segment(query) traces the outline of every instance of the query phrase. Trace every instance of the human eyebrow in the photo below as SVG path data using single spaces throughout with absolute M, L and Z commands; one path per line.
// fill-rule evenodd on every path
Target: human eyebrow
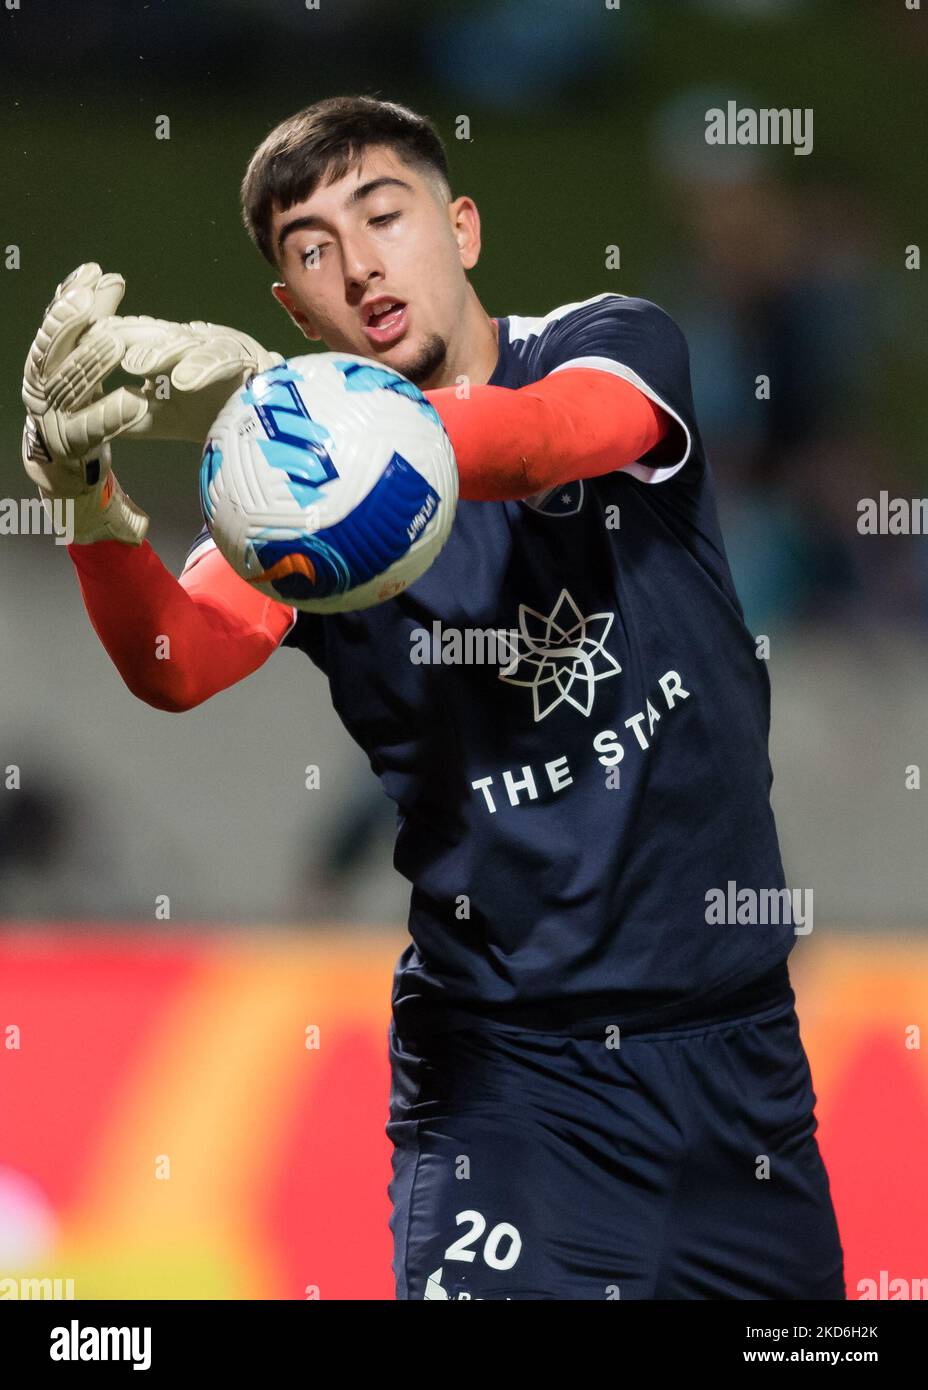
M 278 236 L 277 242 L 278 254 L 282 253 L 285 239 L 293 232 L 299 230 L 316 230 L 324 225 L 323 219 L 312 215 L 308 215 L 291 220 L 283 226 Z
M 411 185 L 401 179 L 390 176 L 383 176 L 367 182 L 355 188 L 346 200 L 344 207 L 349 208 L 355 206 L 380 188 L 386 186 L 393 186 L 406 191 L 412 191 Z M 299 230 L 316 230 L 326 225 L 324 219 L 313 215 L 306 215 L 291 220 L 283 225 L 278 235 L 277 242 L 278 254 L 282 253 L 284 241 L 291 232 Z
M 412 187 L 406 182 L 398 178 L 390 176 L 384 176 L 371 180 L 355 188 L 346 201 L 345 208 L 355 205 L 383 186 L 394 186 L 410 192 Z

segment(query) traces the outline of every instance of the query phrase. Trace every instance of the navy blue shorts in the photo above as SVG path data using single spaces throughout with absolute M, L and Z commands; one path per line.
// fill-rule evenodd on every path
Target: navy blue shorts
M 391 1197 L 397 1299 L 845 1299 L 843 1259 L 826 1172 L 815 1139 L 814 1095 L 791 992 L 788 1000 L 738 1019 L 625 1036 L 610 1048 L 602 1037 L 586 1038 L 481 1023 L 480 1029 L 412 1039 L 389 1029 L 393 1082 L 387 1131 L 394 1145 Z

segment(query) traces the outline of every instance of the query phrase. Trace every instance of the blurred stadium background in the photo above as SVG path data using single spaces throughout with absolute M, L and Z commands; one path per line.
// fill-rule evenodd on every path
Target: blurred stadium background
M 910 1028 L 927 1022 L 926 791 L 906 788 L 906 770 L 928 756 L 928 563 L 922 537 L 857 535 L 861 497 L 926 495 L 926 320 L 922 273 L 905 268 L 905 247 L 925 241 L 924 139 L 928 16 L 896 0 L 626 0 L 612 11 L 601 0 L 323 1 L 317 11 L 298 0 L 97 0 L 81 6 L 24 3 L 0 14 L 0 249 L 19 247 L 21 268 L 1 267 L 0 493 L 20 498 L 21 363 L 56 282 L 85 259 L 126 275 L 125 312 L 232 323 L 290 356 L 306 346 L 269 295 L 270 275 L 238 224 L 237 187 L 250 151 L 277 120 L 322 95 L 365 90 L 427 111 L 445 135 L 456 188 L 479 203 L 485 248 L 473 282 L 491 314 L 533 314 L 610 289 L 657 300 L 679 320 L 690 340 L 698 412 L 716 470 L 729 552 L 752 632 L 770 636 L 776 809 L 790 882 L 815 892 L 815 928 L 791 959 L 846 1256 L 850 1297 L 863 1277 L 926 1277 L 928 1077 Z M 21 788 L 0 790 L 0 1274 L 73 1277 L 80 1297 L 390 1298 L 385 1043 L 391 965 L 402 944 L 406 887 L 391 868 L 392 809 L 331 710 L 323 680 L 299 654 L 278 655 L 246 683 L 181 718 L 148 709 L 126 693 L 88 625 L 65 552 L 43 537 L 0 536 L 0 769 L 21 768 Z M 195 448 L 127 444 L 115 450 L 119 476 L 152 517 L 151 541 L 176 572 L 199 525 Z M 781 149 L 709 150 L 703 139 L 705 109 L 726 103 L 814 108 L 814 154 L 803 159 Z M 770 402 L 753 397 L 759 372 L 772 378 Z M 321 789 L 305 790 L 306 765 L 321 766 Z M 171 1181 L 155 1179 L 157 1155 L 171 1156 Z M 453 138 L 458 115 L 471 117 L 471 140 Z M 155 140 L 155 117 L 167 114 L 172 138 Z M 604 269 L 608 245 L 621 247 L 621 268 Z

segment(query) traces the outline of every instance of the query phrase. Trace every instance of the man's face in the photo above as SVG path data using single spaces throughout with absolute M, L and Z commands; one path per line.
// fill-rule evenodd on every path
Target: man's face
M 479 217 L 472 201 L 464 197 L 448 204 L 429 176 L 403 163 L 388 147 L 366 149 L 360 164 L 335 183 L 318 187 L 306 200 L 272 216 L 272 235 L 284 283 L 274 286 L 274 293 L 309 338 L 323 341 L 329 349 L 357 354 L 388 364 L 421 386 L 442 384 L 448 350 L 463 321 L 468 284 L 465 273 L 476 263 L 480 248 Z

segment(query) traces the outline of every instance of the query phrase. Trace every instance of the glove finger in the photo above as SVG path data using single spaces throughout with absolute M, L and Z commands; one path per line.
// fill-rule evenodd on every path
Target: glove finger
M 90 341 L 100 334 L 115 334 L 123 341 L 124 353 L 122 364 L 125 370 L 137 375 L 150 375 L 153 370 L 166 370 L 178 356 L 197 340 L 190 330 L 190 326 L 147 316 L 110 316 L 94 325 L 84 341 Z M 173 360 L 167 363 L 166 357 L 170 354 Z
M 44 381 L 50 359 L 53 363 L 61 356 L 61 348 L 74 343 L 86 325 L 93 310 L 93 292 L 85 287 L 77 286 L 55 301 L 46 315 L 27 356 L 23 381 L 23 399 L 28 409 L 41 413 L 44 408 Z
M 185 326 L 150 316 L 130 315 L 112 315 L 99 319 L 94 326 L 94 331 L 106 331 L 119 332 L 125 336 L 128 341 L 132 341 L 137 336 L 156 328 L 164 331 Z
M 45 310 L 42 323 L 29 351 L 24 371 L 23 398 L 28 410 L 43 410 L 43 379 L 66 356 L 89 322 L 115 310 L 125 290 L 123 278 L 117 274 L 103 275 L 98 264 L 91 262 L 80 265 L 67 276 L 57 288 L 55 296 Z
M 100 280 L 102 274 L 101 267 L 96 262 L 82 263 L 67 275 L 57 287 L 52 301 L 46 306 L 45 315 L 49 313 L 55 300 L 59 299 L 69 288 L 81 286 L 94 289 Z
M 93 392 L 119 363 L 124 351 L 122 341 L 113 333 L 95 333 L 91 329 L 54 374 L 48 377 L 45 387 L 46 400 L 53 409 L 72 412 L 86 404 Z
M 93 339 L 101 335 L 118 336 L 127 345 L 164 338 L 180 329 L 186 329 L 186 325 L 181 325 L 148 316 L 108 315 L 94 319 L 87 332 L 85 341 Z
M 94 308 L 92 322 L 98 321 L 106 317 L 115 315 L 125 293 L 125 279 L 119 274 L 114 272 L 105 274 L 101 277 L 94 289 Z
M 171 370 L 190 350 L 194 339 L 177 325 L 169 325 L 170 332 L 151 333 L 146 336 L 140 336 L 128 349 L 123 356 L 122 365 L 125 371 L 134 375 L 149 377 Z
M 35 364 L 41 380 L 47 380 L 74 348 L 91 320 L 94 307 L 94 291 L 86 286 L 76 286 L 66 291 L 64 295 L 54 303 L 40 330 L 36 340 L 39 350 Z
M 109 316 L 87 329 L 74 349 L 55 372 L 48 377 L 44 390 L 48 403 L 58 410 L 73 410 L 86 403 L 93 391 L 120 362 L 127 371 L 148 376 L 152 365 L 159 370 L 169 370 L 184 347 L 179 345 L 168 351 L 169 341 L 177 338 L 176 326 L 164 321 L 145 318 L 123 318 Z M 146 359 L 141 368 L 136 366 L 135 354 L 143 355 Z
M 125 293 L 125 279 L 117 272 L 103 273 L 98 263 L 90 262 L 78 267 L 68 275 L 57 288 L 54 299 L 47 307 L 45 312 L 47 316 L 56 300 L 62 297 L 71 288 L 86 288 L 93 291 L 95 303 L 92 318 L 92 322 L 115 313 Z
M 255 364 L 244 354 L 240 343 L 231 338 L 225 340 L 219 339 L 192 349 L 180 359 L 171 374 L 171 384 L 181 391 L 196 392 L 216 382 L 243 377 Z
M 139 389 L 128 387 L 121 387 L 75 413 L 54 412 L 53 417 L 59 438 L 66 455 L 73 458 L 82 456 L 137 426 L 148 412 L 148 402 Z M 49 430 L 49 415 L 42 419 L 43 430 L 50 445 Z
M 33 346 L 36 350 L 33 356 L 34 366 L 39 373 L 46 374 L 55 367 L 58 360 L 69 351 L 72 333 L 110 310 L 109 306 L 114 300 L 117 305 L 123 294 L 115 294 L 118 281 L 124 293 L 124 283 L 118 275 L 103 276 L 99 265 L 94 262 L 82 264 L 69 274 L 57 288 L 55 296 L 45 311 L 42 324 Z M 102 285 L 102 294 L 98 305 L 97 297 Z

